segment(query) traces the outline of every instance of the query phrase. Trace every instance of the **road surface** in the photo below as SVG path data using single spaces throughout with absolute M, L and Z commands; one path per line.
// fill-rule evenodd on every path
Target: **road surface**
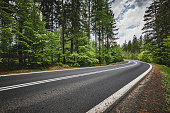
M 126 64 L 107 66 L 97 67 L 76 69 L 57 71 L 46 72 L 42 72 L 26 74 L 13 75 L 7 76 L 0 76 L 0 113 L 84 113 L 88 111 L 101 102 L 117 91 L 130 82 L 150 68 L 149 64 L 131 60 Z

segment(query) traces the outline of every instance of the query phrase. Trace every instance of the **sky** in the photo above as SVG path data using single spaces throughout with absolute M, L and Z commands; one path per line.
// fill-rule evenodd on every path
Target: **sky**
M 127 43 L 129 40 L 132 40 L 134 35 L 136 35 L 138 39 L 142 34 L 142 29 L 145 22 L 143 20 L 144 13 L 146 9 L 150 4 L 153 1 L 151 0 L 115 0 L 115 1 L 112 5 L 112 9 L 114 13 L 115 18 L 117 23 L 116 23 L 118 30 L 119 28 L 117 37 L 119 37 L 119 39 L 117 41 L 118 44 L 122 45 L 125 41 L 126 39 Z

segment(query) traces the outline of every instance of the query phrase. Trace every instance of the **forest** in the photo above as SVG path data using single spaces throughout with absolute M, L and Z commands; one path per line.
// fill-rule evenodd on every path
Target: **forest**
M 139 55 L 139 59 L 149 62 L 153 62 L 159 64 L 170 66 L 170 1 L 168 0 L 154 0 L 150 6 L 148 8 L 145 13 L 144 18 L 145 24 L 143 28 L 143 30 L 146 36 L 146 39 L 142 47 L 142 51 L 143 50 Z
M 145 23 L 143 29 L 143 35 L 145 36 L 140 36 L 138 39 L 134 34 L 133 40 L 128 42 L 129 43 L 125 42 L 123 45 L 124 55 L 125 58 L 130 59 L 137 59 L 146 62 L 155 63 L 165 65 L 169 67 L 170 65 L 170 1 L 168 0 L 153 0 L 153 1 L 150 5 L 145 12 L 144 19 Z
M 124 51 L 124 57 L 128 59 L 137 59 L 146 62 L 155 63 L 165 65 L 169 67 L 170 65 L 170 1 L 168 0 L 153 0 L 153 1 L 150 5 L 145 12 L 144 19 L 145 23 L 143 29 L 143 35 L 145 36 L 141 36 L 138 38 L 134 35 L 132 42 L 131 39 L 127 44 L 126 40 L 122 47 Z
M 108 64 L 114 62 L 123 61 L 122 50 L 116 43 L 115 40 L 117 39 L 115 36 L 117 33 L 116 23 L 114 19 L 114 15 L 108 0 L 42 0 L 2 0 L 0 8 L 0 32 L 0 65 L 4 71 L 3 67 L 10 69 L 13 68 L 27 68 L 46 67 L 54 65 L 61 65 L 65 64 L 65 67 L 69 66 L 73 67 L 84 66 L 88 66 L 98 64 Z
M 26 68 L 37 68 L 41 67 L 45 68 L 51 66 L 77 67 L 84 66 L 89 66 L 105 64 L 111 64 L 111 63 L 123 61 L 123 59 L 138 59 L 147 62 L 152 62 L 169 66 L 170 58 L 170 0 L 155 0 L 150 5 L 145 12 L 144 18 L 145 24 L 143 28 L 143 36 L 139 37 L 134 36 L 132 41 L 125 42 L 122 47 L 116 43 L 118 31 L 113 11 L 111 8 L 112 2 L 109 0 L 1 0 L 0 3 L 0 71 L 21 69 Z

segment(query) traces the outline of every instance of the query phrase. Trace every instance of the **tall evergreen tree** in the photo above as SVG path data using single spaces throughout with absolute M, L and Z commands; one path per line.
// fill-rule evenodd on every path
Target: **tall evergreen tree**
M 12 52 L 13 54 L 12 48 L 13 50 L 13 28 L 15 27 L 14 18 L 12 17 L 14 13 L 15 9 L 14 11 L 13 4 L 9 3 L 12 2 L 12 0 L 4 0 L 0 2 L 0 63 L 8 64 L 6 66 L 9 68 L 10 67 L 12 63 L 11 59 L 13 58 Z
M 158 3 L 159 0 L 153 0 L 153 4 L 152 2 L 145 12 L 144 19 L 144 21 L 147 23 L 145 23 L 143 28 L 141 29 L 145 32 L 142 32 L 148 35 L 152 35 L 156 32 L 158 31 L 158 27 L 156 26 L 157 16 L 159 4 L 159 1 Z
M 146 10 L 146 15 L 149 12 L 154 12 L 153 14 L 154 16 L 154 20 L 152 22 L 153 24 L 149 25 L 153 28 L 154 32 L 152 32 L 152 35 L 148 35 L 145 31 L 145 37 L 147 34 L 147 39 L 145 41 L 143 48 L 144 51 L 148 51 L 154 56 L 153 61 L 160 64 L 170 65 L 167 62 L 170 56 L 170 55 L 166 53 L 168 53 L 167 49 L 164 49 L 168 47 L 166 46 L 165 46 L 167 42 L 164 40 L 167 40 L 169 36 L 170 26 L 169 28 L 170 18 L 169 20 L 170 14 L 169 8 L 170 4 L 170 1 L 168 0 L 154 0 L 150 7 L 155 7 L 153 8 L 148 8 L 147 12 Z M 144 25 L 148 24 L 148 22 L 149 18 L 146 18 L 146 24 Z M 145 27 L 144 31 L 145 30 L 150 28 L 145 26 L 144 29 Z
M 68 0 L 4 0 L 0 2 L 0 67 L 1 67 L 7 64 L 9 68 L 14 67 L 24 68 L 33 67 L 45 67 L 50 66 L 58 62 L 60 64 L 59 62 L 73 66 L 92 64 L 98 63 L 100 59 L 100 63 L 107 63 L 114 62 L 122 60 L 120 47 L 116 46 L 115 39 L 116 41 L 115 34 L 116 29 L 113 11 L 111 9 L 109 0 Z M 90 39 L 90 35 L 93 33 L 96 37 L 96 44 Z

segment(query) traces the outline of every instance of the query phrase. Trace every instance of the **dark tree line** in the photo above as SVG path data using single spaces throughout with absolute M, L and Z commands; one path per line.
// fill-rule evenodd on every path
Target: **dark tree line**
M 153 0 L 153 1 L 150 5 L 145 12 L 144 18 L 145 24 L 143 28 L 143 29 L 146 39 L 142 47 L 143 52 L 140 55 L 140 59 L 142 59 L 145 61 L 153 62 L 165 65 L 170 66 L 170 1 L 168 0 Z
M 53 65 L 58 65 L 62 63 L 67 64 L 71 66 L 90 65 L 100 63 L 109 63 L 123 60 L 122 59 L 121 50 L 119 46 L 116 45 L 115 40 L 117 39 L 115 36 L 117 31 L 115 23 L 113 11 L 111 9 L 111 3 L 109 3 L 109 0 L 1 0 L 0 3 L 0 67 L 9 67 L 6 69 L 10 69 L 14 67 L 22 68 L 33 67 L 45 67 Z
M 134 59 L 138 59 L 147 62 L 152 62 L 165 65 L 170 66 L 170 1 L 168 0 L 153 0 L 152 2 L 145 12 L 144 19 L 145 23 L 143 29 L 142 28 L 144 36 L 142 39 L 142 35 L 138 40 L 135 35 L 132 41 L 129 41 L 127 44 L 126 41 L 123 45 L 124 53 L 124 57 L 127 58 Z
M 124 51 L 124 58 L 129 59 L 137 59 L 138 54 L 141 52 L 141 47 L 143 43 L 144 40 L 142 36 L 141 35 L 138 39 L 134 34 L 132 42 L 130 39 L 127 43 L 126 41 L 124 42 L 122 47 Z

